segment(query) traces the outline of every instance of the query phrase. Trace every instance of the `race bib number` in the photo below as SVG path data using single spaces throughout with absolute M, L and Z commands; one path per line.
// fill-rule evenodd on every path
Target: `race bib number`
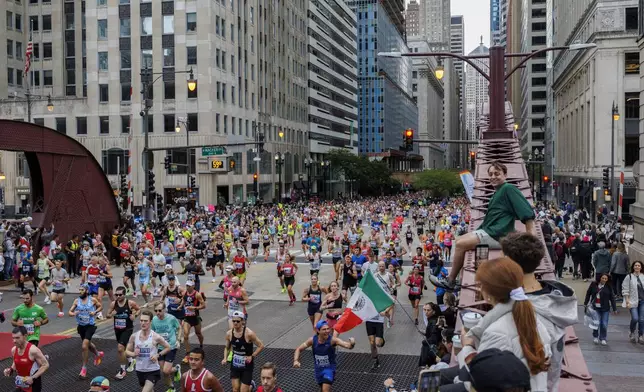
M 195 316 L 196 314 L 197 313 L 193 310 L 186 308 L 185 309 L 185 313 L 184 311 L 185 316 Z
M 29 265 L 23 265 L 22 270 L 24 272 L 30 272 L 31 270 L 31 266 Z
M 285 272 L 283 273 L 290 276 L 292 273 L 292 268 L 290 267 L 285 267 L 283 271 Z
M 418 287 L 412 287 L 411 289 L 411 293 L 415 295 L 420 294 L 420 288 Z
M 238 270 L 242 270 L 244 266 L 244 264 L 242 263 L 235 263 L 235 268 Z
M 114 319 L 114 328 L 119 329 L 125 329 L 126 327 L 126 319 Z
M 23 389 L 27 389 L 31 388 L 31 385 L 28 385 L 26 382 L 26 377 L 18 376 L 16 376 L 15 381 L 15 386 L 18 388 Z
M 187 280 L 194 282 L 195 282 L 195 274 L 193 273 L 188 273 L 187 276 Z
M 107 278 L 105 276 L 99 275 L 98 278 L 98 283 L 105 283 L 107 282 Z
M 97 275 L 88 275 L 88 283 L 93 285 L 97 283 L 98 277 Z
M 89 324 L 90 320 L 90 318 L 89 314 L 82 314 L 78 316 L 79 322 L 79 323 L 84 324 Z
M 321 297 L 319 294 L 314 294 L 310 296 L 311 300 L 311 303 L 317 304 L 320 303 Z
M 328 355 L 315 355 L 315 362 L 316 366 L 321 367 L 326 367 L 330 366 L 329 359 Z
M 28 336 L 29 335 L 33 335 L 35 332 L 35 326 L 32 324 L 24 324 L 25 329 L 26 328 Z
M 233 367 L 238 368 L 245 368 L 246 366 L 246 357 L 242 355 L 234 354 L 233 356 L 232 363 Z
M 139 352 L 139 357 L 142 358 L 149 358 L 151 354 L 151 348 L 149 347 L 140 347 Z
M 54 281 L 53 283 L 54 289 L 62 289 L 63 287 L 63 282 L 61 281 Z

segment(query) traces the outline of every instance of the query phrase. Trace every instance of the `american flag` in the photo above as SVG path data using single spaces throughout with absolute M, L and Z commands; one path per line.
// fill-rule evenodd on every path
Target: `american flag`
M 25 59 L 25 66 L 24 73 L 26 77 L 28 73 L 30 68 L 31 63 L 31 59 L 33 52 L 33 46 L 32 37 L 30 37 L 30 39 L 28 43 L 26 48 Z

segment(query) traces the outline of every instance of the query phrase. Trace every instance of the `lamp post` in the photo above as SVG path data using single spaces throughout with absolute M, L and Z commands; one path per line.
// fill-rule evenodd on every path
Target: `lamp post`
M 544 153 L 542 149 L 536 148 L 529 154 L 527 163 L 530 169 L 531 175 L 532 192 L 533 200 L 537 201 L 541 198 L 542 186 L 543 186 L 542 177 L 542 166 L 544 162 Z M 536 181 L 537 175 L 539 179 L 538 188 Z M 535 188 L 539 190 L 535 193 Z
M 307 171 L 307 198 L 310 199 L 311 193 L 311 170 L 313 161 L 310 157 L 306 157 L 304 161 L 304 164 Z
M 285 156 L 279 152 L 278 151 L 275 155 L 274 160 L 275 158 L 276 169 L 278 173 L 278 195 L 277 199 L 280 204 L 282 201 L 282 168 L 285 162 Z
M 610 179 L 611 199 L 611 210 L 614 211 L 615 209 L 615 200 L 616 196 L 615 191 L 615 148 L 614 144 L 615 140 L 615 122 L 620 120 L 620 116 L 617 105 L 613 100 L 612 112 L 611 131 L 611 175 Z
M 151 88 L 155 82 L 162 78 L 164 74 L 163 72 L 154 72 L 146 66 L 140 74 L 141 78 L 141 92 L 143 100 L 143 109 L 140 113 L 143 120 L 144 146 L 142 156 L 145 188 L 144 193 L 146 200 L 144 206 L 144 219 L 150 219 L 153 215 L 152 210 L 154 207 L 154 202 L 151 197 L 149 180 L 150 160 L 153 160 L 153 153 L 149 151 L 149 131 L 148 127 L 149 121 L 149 112 L 153 105 L 153 97 L 151 97 Z M 197 81 L 194 77 L 194 73 L 192 67 L 186 71 L 175 71 L 174 74 L 188 74 L 187 87 L 189 91 L 194 92 L 197 87 Z M 153 76 L 157 76 L 157 78 L 151 81 Z
M 186 131 L 186 171 L 187 177 L 186 188 L 188 200 L 190 197 L 190 193 L 191 183 L 190 179 L 191 175 L 191 150 L 189 146 L 189 121 L 187 117 L 184 119 L 180 119 L 182 118 L 177 119 L 177 123 L 175 129 L 176 133 L 180 133 L 181 129 L 181 125 L 183 125 Z
M 320 162 L 323 174 L 322 178 L 323 190 L 322 194 L 323 194 L 324 199 L 328 199 L 328 187 L 331 185 L 326 182 L 330 182 L 328 178 L 330 176 L 328 175 L 330 168 L 330 162 L 329 160 L 325 160 Z
M 379 57 L 399 58 L 404 57 L 450 57 L 459 59 L 467 63 L 489 81 L 489 103 L 490 107 L 489 120 L 489 131 L 482 137 L 487 139 L 504 138 L 511 138 L 513 130 L 507 130 L 505 115 L 505 81 L 532 58 L 549 51 L 562 50 L 577 50 L 595 48 L 597 44 L 591 43 L 585 44 L 575 44 L 568 46 L 550 47 L 544 48 L 528 53 L 511 53 L 505 54 L 505 46 L 494 46 L 490 48 L 489 55 L 482 55 L 464 56 L 448 52 L 412 53 L 390 52 L 378 52 Z M 519 57 L 523 59 L 506 74 L 505 67 L 505 57 Z M 489 59 L 489 74 L 484 72 L 474 60 L 478 59 Z M 443 68 L 437 67 L 435 71 L 437 78 L 445 72 Z

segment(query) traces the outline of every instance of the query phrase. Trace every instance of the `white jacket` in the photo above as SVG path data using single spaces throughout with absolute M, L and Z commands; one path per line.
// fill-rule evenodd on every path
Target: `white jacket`
M 638 293 L 637 283 L 638 277 L 644 287 L 644 274 L 640 273 L 639 277 L 634 275 L 635 274 L 629 273 L 625 278 L 622 285 L 622 296 L 624 297 L 629 296 L 629 303 L 630 307 L 637 307 L 639 302 Z
M 512 307 L 515 301 L 511 301 L 505 304 L 499 303 L 489 312 L 482 318 L 478 325 L 470 330 L 467 335 L 475 339 L 477 343 L 475 351 L 480 352 L 490 348 L 496 348 L 503 351 L 510 351 L 527 366 L 527 362 L 524 356 L 519 339 L 518 332 L 512 316 Z M 548 391 L 548 372 L 546 371 L 535 375 L 531 375 L 531 392 L 544 392 Z M 537 319 L 537 330 L 544 348 L 546 357 L 550 358 L 552 354 L 549 342 L 549 337 L 547 329 L 543 323 Z M 466 364 L 460 360 L 465 359 L 467 355 L 467 347 L 465 347 L 459 356 L 459 366 L 462 367 Z

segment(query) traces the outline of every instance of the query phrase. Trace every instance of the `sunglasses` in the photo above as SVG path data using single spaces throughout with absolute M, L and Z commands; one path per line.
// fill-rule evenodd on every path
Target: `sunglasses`
M 163 309 L 155 309 L 155 312 L 158 313 L 163 312 Z
M 122 297 L 125 295 L 122 293 L 115 293 L 114 295 L 117 297 Z
M 240 323 L 243 321 L 241 320 L 232 320 L 233 323 Z

